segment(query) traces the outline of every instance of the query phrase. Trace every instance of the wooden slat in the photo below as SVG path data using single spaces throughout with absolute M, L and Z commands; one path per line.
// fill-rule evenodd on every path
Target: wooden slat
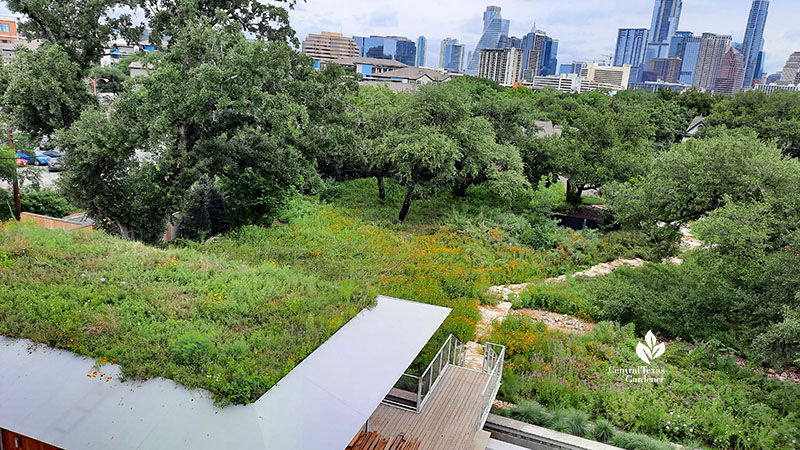
M 384 437 L 405 435 L 405 442 L 400 441 L 393 449 L 394 442 L 388 442 L 384 450 L 472 450 L 477 430 L 473 429 L 480 413 L 480 396 L 489 375 L 456 366 L 450 366 L 443 375 L 420 414 L 381 404 L 369 420 L 370 429 L 380 432 Z

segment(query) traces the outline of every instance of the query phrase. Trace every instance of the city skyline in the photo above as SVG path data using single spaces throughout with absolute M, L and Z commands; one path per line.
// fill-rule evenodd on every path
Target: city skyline
M 503 18 L 511 20 L 509 35 L 521 37 L 532 30 L 534 24 L 560 42 L 558 64 L 568 64 L 574 61 L 608 61 L 607 55 L 614 53 L 619 28 L 649 28 L 652 20 L 654 0 L 617 0 L 601 3 L 584 0 L 572 0 L 569 10 L 560 4 L 536 0 L 444 0 L 435 4 L 418 0 L 388 0 L 378 3 L 366 0 L 306 0 L 290 12 L 291 22 L 300 42 L 310 34 L 324 31 L 341 32 L 346 36 L 393 35 L 405 36 L 414 41 L 422 34 L 428 41 L 426 56 L 427 66 L 438 66 L 440 42 L 446 37 L 458 38 L 468 52 L 474 50 L 482 31 L 482 16 L 487 5 L 501 6 Z M 753 0 L 684 0 L 679 31 L 692 31 L 696 35 L 708 32 L 732 36 L 735 42 L 742 42 Z M 794 17 L 800 17 L 800 2 L 789 0 L 771 0 L 769 18 L 764 35 L 766 58 L 763 70 L 769 74 L 779 72 L 791 54 L 800 50 L 800 31 L 794 22 Z M 0 15 L 10 15 L 6 3 L 0 0 Z
M 650 26 L 653 13 L 653 0 L 614 0 L 600 4 L 583 0 L 570 2 L 572 8 L 566 9 L 562 5 L 541 1 L 512 0 L 506 1 L 445 0 L 436 4 L 416 0 L 373 2 L 362 0 L 308 0 L 305 4 L 301 3 L 291 13 L 291 22 L 301 41 L 307 34 L 332 31 L 352 35 L 389 34 L 406 36 L 413 40 L 421 34 L 428 38 L 428 46 L 426 55 L 428 66 L 439 66 L 439 43 L 446 37 L 457 38 L 469 51 L 473 50 L 481 36 L 484 12 L 487 6 L 496 5 L 502 7 L 502 18 L 511 20 L 509 35 L 522 37 L 535 26 L 560 41 L 558 64 L 568 64 L 575 60 L 608 62 L 608 55 L 613 53 L 619 28 L 646 28 Z M 752 0 L 684 0 L 679 31 L 692 31 L 697 35 L 707 32 L 733 36 L 733 41 L 742 42 Z M 800 34 L 791 18 L 800 16 L 800 4 L 786 0 L 772 0 L 770 8 L 770 17 L 764 34 L 766 59 L 763 69 L 769 73 L 780 71 L 791 53 L 800 50 Z

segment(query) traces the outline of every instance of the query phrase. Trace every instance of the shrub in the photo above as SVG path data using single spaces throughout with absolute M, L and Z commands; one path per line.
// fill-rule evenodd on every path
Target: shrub
M 193 332 L 186 332 L 171 342 L 170 347 L 175 360 L 180 364 L 185 365 L 192 365 L 197 366 L 201 364 L 204 356 L 212 346 L 212 341 L 209 337 Z
M 42 189 L 37 189 L 29 188 L 22 191 L 20 196 L 22 211 L 59 218 L 67 215 L 72 211 L 72 207 L 68 201 L 56 191 L 50 188 Z
M 629 450 L 674 450 L 672 446 L 664 442 L 662 442 L 644 435 L 635 433 L 617 433 L 610 441 L 611 444 Z
M 511 410 L 511 417 L 518 420 L 538 426 L 547 427 L 551 426 L 553 419 L 553 415 L 548 412 L 547 408 L 535 401 L 529 400 L 525 400 L 518 404 L 515 408 Z
M 600 442 L 608 442 L 612 440 L 617 431 L 613 424 L 606 419 L 602 418 L 595 421 L 592 429 L 591 436 L 594 439 Z
M 227 231 L 230 227 L 230 219 L 221 193 L 212 181 L 206 180 L 197 183 L 190 191 L 184 200 L 178 227 L 180 237 L 193 240 L 206 238 Z
M 765 332 L 756 337 L 752 345 L 752 349 L 763 357 L 768 358 L 775 359 L 784 364 L 790 364 L 800 362 L 800 310 L 794 309 L 787 306 L 783 310 L 784 318 L 782 322 L 773 324 L 768 327 Z

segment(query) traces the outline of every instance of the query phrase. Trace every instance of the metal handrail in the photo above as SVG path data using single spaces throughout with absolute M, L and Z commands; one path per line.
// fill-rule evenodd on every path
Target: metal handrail
M 463 363 L 464 355 L 464 351 L 463 344 L 451 333 L 433 358 L 426 369 L 420 377 L 418 393 L 417 412 L 420 412 L 444 373 L 451 364 L 456 365 Z M 447 357 L 446 362 L 442 357 L 446 349 Z M 428 381 L 428 386 L 427 390 L 424 389 L 426 377 Z
M 430 395 L 450 365 L 463 366 L 465 362 L 465 347 L 461 341 L 451 334 L 445 341 L 431 361 L 423 373 L 419 376 L 408 374 L 402 374 L 401 381 L 403 377 L 417 379 L 416 392 L 411 394 L 416 394 L 416 401 L 414 406 L 394 401 L 390 399 L 384 399 L 383 403 L 396 407 L 419 413 L 424 406 Z M 395 385 L 399 384 L 400 380 Z
M 502 377 L 504 363 L 505 347 L 499 344 L 487 343 L 485 346 L 483 366 L 483 372 L 490 374 L 484 386 L 481 396 L 481 413 L 478 419 L 477 430 L 482 429 L 491 410 L 492 402 L 496 396 L 500 386 Z M 494 349 L 498 348 L 499 352 Z

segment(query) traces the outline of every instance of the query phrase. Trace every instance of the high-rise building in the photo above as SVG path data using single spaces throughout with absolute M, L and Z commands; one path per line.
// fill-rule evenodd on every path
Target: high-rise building
M 406 37 L 396 36 L 373 36 L 368 37 L 354 36 L 353 38 L 359 49 L 359 56 L 382 59 L 391 59 L 405 64 L 410 66 L 414 66 L 416 62 L 417 49 L 415 43 Z
M 648 71 L 654 73 L 656 77 L 656 81 L 663 81 L 669 83 L 677 83 L 679 80 L 682 62 L 682 60 L 678 57 L 673 57 L 671 58 L 657 58 L 651 59 L 648 67 Z
M 722 61 L 723 56 L 731 46 L 732 38 L 726 35 L 717 35 L 713 33 L 703 33 L 702 40 L 699 51 L 694 79 L 692 84 L 700 90 L 711 91 L 714 89 L 718 72 Z
M 645 28 L 619 28 L 613 63 L 614 66 L 621 66 L 627 64 L 632 66 L 632 79 L 639 81 L 641 68 L 644 62 L 645 52 L 648 40 L 649 30 Z
M 521 39 L 514 38 L 510 38 L 509 43 L 517 44 L 522 53 L 522 68 L 521 79 L 528 81 L 532 81 L 534 76 L 542 76 L 555 75 L 557 68 L 557 61 L 558 41 L 551 38 L 544 31 L 538 30 L 533 30 Z
M 761 51 L 759 54 L 757 61 L 755 74 L 754 79 L 754 84 L 764 80 L 767 75 L 764 71 L 765 58 L 766 58 L 765 52 Z
M 574 61 L 570 64 L 563 64 L 559 66 L 559 71 L 558 75 L 571 74 L 580 74 L 582 69 L 586 67 L 587 63 L 580 61 Z
M 447 38 L 442 41 L 440 53 L 440 63 L 439 67 L 450 73 L 461 73 L 463 69 L 465 46 L 456 39 Z
M 319 34 L 309 34 L 307 38 L 302 42 L 302 52 L 318 61 L 332 61 L 339 58 L 359 56 L 359 49 L 353 38 L 345 37 L 340 33 L 326 32 Z
M 773 84 L 781 80 L 782 74 L 782 72 L 776 72 L 776 73 L 768 75 L 765 81 L 761 84 Z
M 676 57 L 680 57 L 682 61 L 679 79 L 679 83 L 693 85 L 699 55 L 702 42 L 702 37 L 689 35 L 680 35 L 676 34 L 672 41 L 674 44 L 677 38 L 681 41 L 676 45 Z M 671 45 L 671 53 L 673 48 Z
M 749 15 L 746 28 L 744 41 L 742 45 L 742 51 L 745 62 L 745 72 L 743 80 L 743 87 L 747 89 L 752 88 L 754 80 L 761 78 L 761 71 L 763 67 L 759 67 L 759 62 L 764 60 L 759 56 L 763 50 L 764 42 L 763 35 L 768 13 L 769 5 L 769 0 L 754 0 Z
M 604 66 L 597 63 L 590 63 L 581 70 L 581 77 L 593 82 L 597 83 L 602 87 L 622 90 L 626 89 L 630 81 L 631 66 L 625 65 L 620 67 L 612 66 Z
M 457 40 L 449 37 L 445 37 L 441 42 L 440 47 L 439 64 L 438 68 L 444 68 L 445 64 L 445 53 L 447 45 L 451 43 L 453 41 L 457 41 Z
M 478 77 L 490 79 L 504 85 L 511 85 L 519 80 L 519 74 L 521 73 L 522 53 L 517 48 L 510 47 L 500 49 L 496 48 L 490 49 L 484 49 L 480 51 L 479 58 Z
M 678 27 L 682 8 L 682 0 L 655 0 L 653 15 L 645 53 L 645 66 L 649 65 L 649 60 L 653 58 L 664 58 L 669 56 L 670 42 Z
M 488 6 L 483 17 L 483 30 L 482 35 L 475 49 L 471 54 L 465 72 L 470 75 L 477 75 L 480 56 L 480 52 L 484 49 L 496 49 L 501 42 L 507 42 L 510 23 L 508 19 L 502 19 L 500 6 Z
M 800 52 L 794 52 L 790 56 L 785 65 L 782 71 L 781 79 L 776 83 L 782 85 L 787 85 L 794 84 L 798 83 L 797 79 L 800 74 Z
M 723 93 L 732 95 L 738 92 L 742 89 L 742 81 L 745 75 L 745 59 L 743 54 L 735 48 L 731 47 L 725 53 L 722 60 L 715 83 L 714 90 L 715 93 Z
M 694 33 L 687 31 L 677 31 L 673 36 L 670 41 L 670 45 L 669 50 L 668 57 L 682 57 L 688 38 L 692 37 Z
M 416 58 L 415 65 L 418 67 L 422 67 L 426 66 L 427 40 L 425 36 L 419 36 L 417 40 L 416 49 Z

